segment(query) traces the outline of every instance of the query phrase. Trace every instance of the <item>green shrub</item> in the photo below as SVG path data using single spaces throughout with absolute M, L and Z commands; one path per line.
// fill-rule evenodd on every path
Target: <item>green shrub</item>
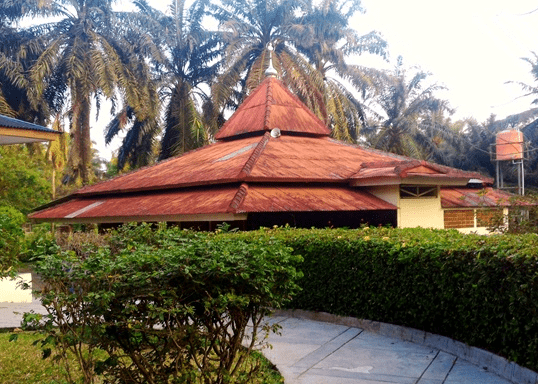
M 247 242 L 208 234 L 171 229 L 151 229 L 148 225 L 123 227 L 109 236 L 107 246 L 97 247 L 80 258 L 73 250 L 44 257 L 35 267 L 45 285 L 40 298 L 50 315 L 43 317 L 33 314 L 25 315 L 27 326 L 39 325 L 45 330 L 44 349 L 46 355 L 51 353 L 51 346 L 55 346 L 58 356 L 66 361 L 67 350 L 76 356 L 87 383 L 94 382 L 97 375 L 102 374 L 107 382 L 152 383 L 186 382 L 217 383 L 248 382 L 257 367 L 244 363 L 246 358 L 272 327 L 262 322 L 270 307 L 278 308 L 298 290 L 295 280 L 301 275 L 294 268 L 301 258 L 292 254 L 292 250 L 273 239 L 251 239 Z M 246 336 L 250 341 L 247 348 L 241 346 Z
M 15 272 L 15 268 L 18 264 L 18 257 L 23 248 L 24 242 L 24 232 L 21 225 L 25 222 L 25 218 L 23 214 L 14 208 L 7 206 L 0 206 L 0 277 L 4 277 Z
M 534 370 L 538 369 L 538 240 L 537 234 L 484 236 L 460 234 L 456 231 L 413 229 L 364 228 L 359 230 L 293 230 L 285 229 L 228 235 L 240 239 L 257 238 L 261 234 L 279 239 L 305 258 L 300 267 L 305 276 L 299 281 L 301 291 L 290 304 L 292 308 L 321 311 L 407 326 L 450 337 L 504 356 Z
M 56 236 L 51 230 L 49 225 L 40 225 L 38 226 L 34 226 L 32 232 L 26 234 L 25 241 L 25 250 L 19 255 L 19 260 L 25 263 L 30 263 L 35 262 L 47 255 L 56 253 L 59 251 L 59 247 L 56 241 Z

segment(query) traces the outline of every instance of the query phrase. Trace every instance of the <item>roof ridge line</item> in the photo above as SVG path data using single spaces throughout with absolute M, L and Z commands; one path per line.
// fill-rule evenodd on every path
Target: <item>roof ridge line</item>
M 229 119 L 226 120 L 223 125 L 219 128 L 215 134 L 215 139 L 218 140 L 224 140 L 221 138 L 217 138 L 218 135 L 219 137 L 219 133 L 235 120 L 237 118 L 237 114 L 235 113 L 240 108 L 238 107 L 232 114 Z M 240 106 L 247 103 L 248 102 L 258 93 L 260 85 L 265 81 L 268 81 L 269 78 L 266 78 L 266 79 L 259 83 L 257 87 L 249 94 L 247 95 L 245 99 L 241 101 Z
M 263 128 L 266 130 L 269 130 L 269 122 L 271 111 L 271 107 L 274 103 L 275 102 L 273 96 L 273 83 L 272 81 L 268 81 L 267 89 L 266 92 L 265 111 L 264 120 L 264 124 Z
M 239 188 L 232 200 L 227 210 L 227 212 L 231 213 L 235 213 L 241 204 L 242 204 L 246 197 L 249 189 L 248 184 L 244 183 L 242 183 Z
M 246 161 L 244 166 L 239 173 L 238 177 L 241 179 L 249 175 L 258 159 L 265 148 L 270 138 L 270 133 L 271 132 L 267 131 L 262 138 L 256 147 L 247 161 Z

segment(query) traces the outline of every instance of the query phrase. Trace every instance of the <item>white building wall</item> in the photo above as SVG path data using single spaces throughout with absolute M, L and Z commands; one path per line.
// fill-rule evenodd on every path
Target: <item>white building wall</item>
M 397 216 L 398 228 L 418 227 L 444 229 L 444 215 L 441 206 L 440 194 L 436 197 L 407 198 L 403 199 L 400 198 L 400 185 L 388 185 L 384 186 L 378 186 L 369 188 L 369 192 L 381 199 L 397 206 L 398 207 Z
M 21 280 L 27 283 L 31 284 L 31 273 L 20 273 L 16 279 L 12 279 L 8 278 L 0 279 L 0 302 L 27 303 L 32 303 L 32 293 L 31 289 L 27 290 L 23 290 L 20 286 Z
M 436 197 L 411 198 L 399 199 L 398 222 L 398 227 L 403 228 L 416 227 L 440 229 L 444 229 L 444 218 L 443 211 L 441 207 L 440 195 Z

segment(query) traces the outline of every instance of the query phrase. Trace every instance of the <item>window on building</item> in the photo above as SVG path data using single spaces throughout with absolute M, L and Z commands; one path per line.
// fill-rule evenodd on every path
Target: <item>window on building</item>
M 438 197 L 438 186 L 410 185 L 400 185 L 400 198 L 417 198 L 434 197 Z

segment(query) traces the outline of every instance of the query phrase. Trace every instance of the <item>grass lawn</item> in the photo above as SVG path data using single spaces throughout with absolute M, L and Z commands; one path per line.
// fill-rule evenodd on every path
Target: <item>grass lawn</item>
M 0 333 L 0 384 L 31 383 L 47 384 L 52 383 L 66 383 L 62 374 L 63 371 L 59 365 L 53 363 L 51 358 L 43 360 L 41 351 L 39 347 L 31 344 L 42 336 L 27 332 L 21 332 L 16 342 L 9 342 L 11 333 Z
M 39 345 L 35 346 L 31 344 L 35 341 L 42 338 L 44 336 L 31 332 L 23 332 L 19 333 L 18 340 L 14 342 L 9 342 L 11 332 L 0 333 L 0 384 L 24 384 L 28 383 L 51 384 L 67 384 L 63 375 L 63 369 L 50 358 L 43 360 Z M 265 359 L 260 354 L 256 354 L 262 361 L 262 369 L 258 378 L 252 384 L 272 384 L 283 383 L 283 379 L 270 362 Z

